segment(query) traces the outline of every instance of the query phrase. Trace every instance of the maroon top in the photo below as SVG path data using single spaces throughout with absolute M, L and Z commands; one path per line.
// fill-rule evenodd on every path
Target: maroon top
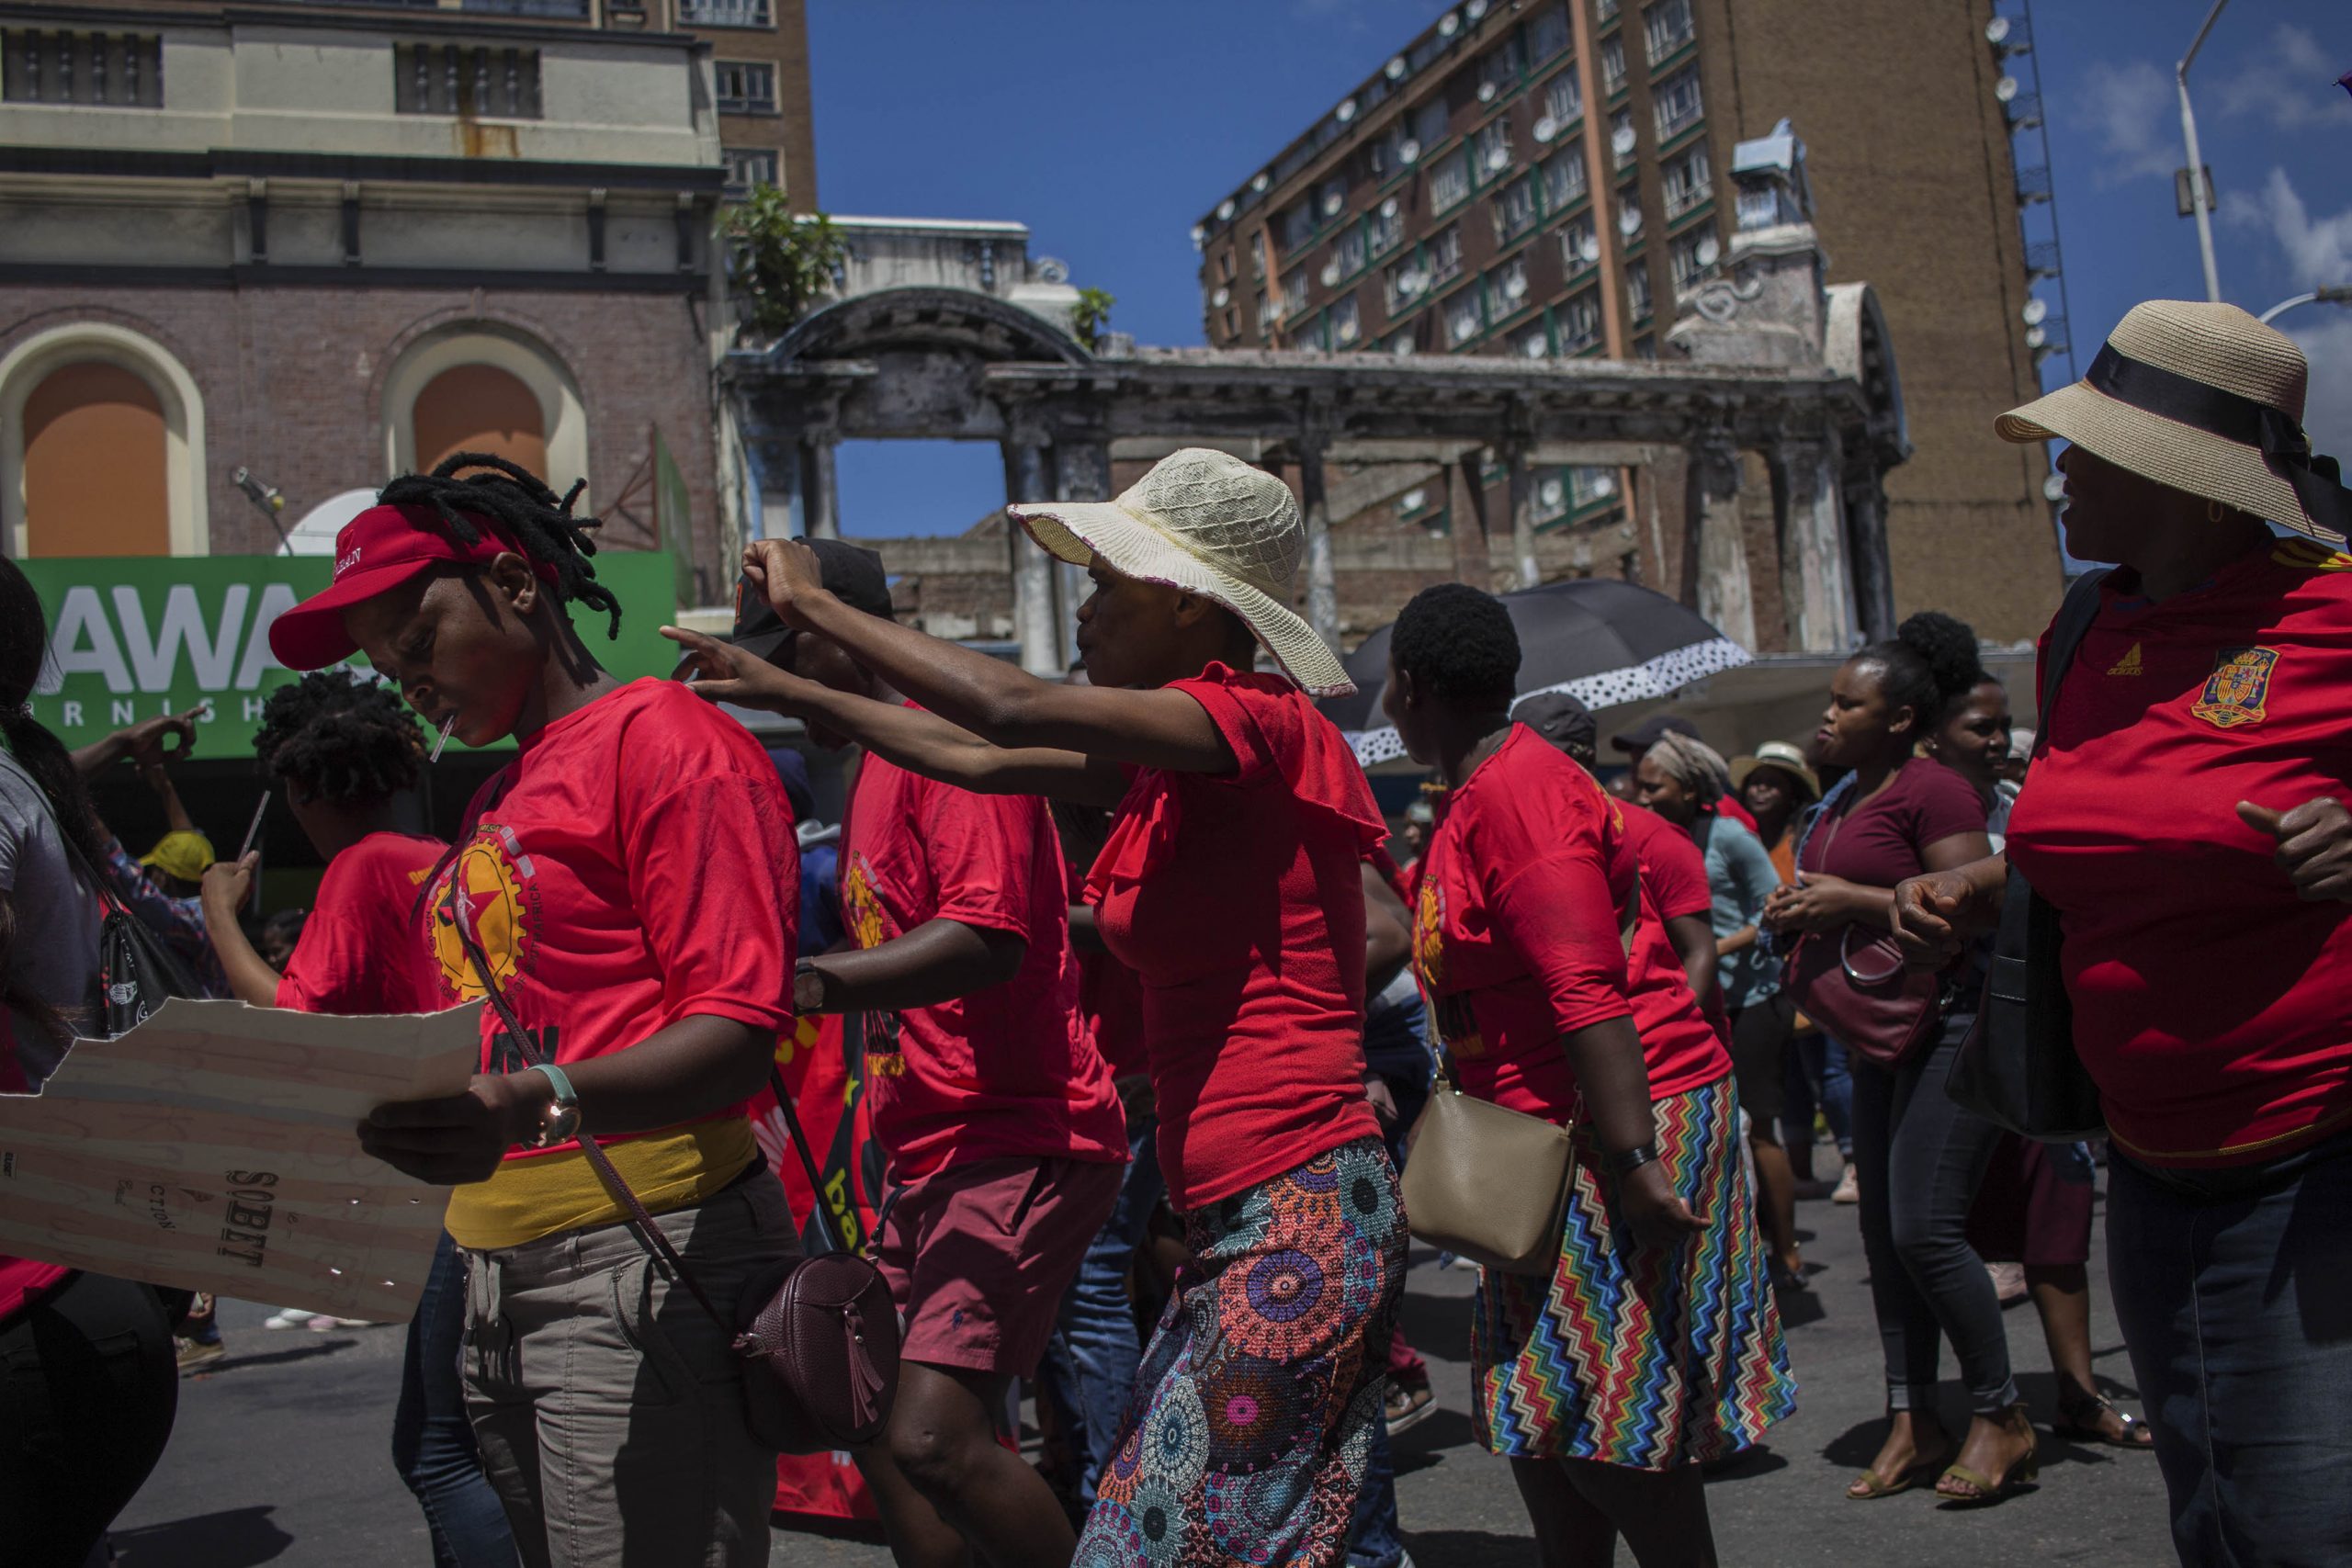
M 1987 810 L 1973 785 L 1949 766 L 1933 759 L 1915 758 L 1904 763 L 1892 781 L 1868 800 L 1855 807 L 1849 795 L 1836 816 L 1825 817 L 1807 837 L 1799 866 L 1800 872 L 1826 874 L 1865 886 L 1887 888 L 1925 870 L 1924 852 L 1928 846 L 1958 834 L 1984 831 Z

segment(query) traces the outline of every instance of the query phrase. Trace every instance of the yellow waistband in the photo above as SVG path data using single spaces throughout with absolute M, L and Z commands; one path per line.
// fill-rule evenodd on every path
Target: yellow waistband
M 560 1233 L 616 1224 L 628 1218 L 628 1212 L 608 1191 L 583 1155 L 577 1148 L 549 1155 L 507 1159 L 490 1180 L 454 1188 L 444 1224 L 458 1245 L 478 1251 L 511 1247 Z M 758 1154 L 748 1119 L 732 1116 L 697 1122 L 676 1130 L 605 1145 L 605 1153 L 650 1213 L 692 1207 L 716 1194 L 740 1175 Z

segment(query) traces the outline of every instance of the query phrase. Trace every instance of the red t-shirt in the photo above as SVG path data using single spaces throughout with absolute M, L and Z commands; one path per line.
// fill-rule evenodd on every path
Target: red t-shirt
M 1842 798 L 1837 815 L 1825 815 L 1806 839 L 1799 866 L 1801 873 L 1828 874 L 1864 886 L 1888 888 L 1924 871 L 1926 848 L 1955 835 L 1985 831 L 1987 805 L 1966 778 L 1938 760 L 1915 757 L 1904 762 L 1891 782 L 1860 806 L 1853 806 L 1851 792 Z
M 51 1292 L 63 1280 L 69 1278 L 74 1270 L 61 1266 L 0 1255 L 0 1325 L 6 1324 Z
M 1227 776 L 1139 768 L 1086 886 L 1107 947 L 1141 976 L 1148 1045 L 1159 1119 L 1158 1144 L 1172 1206 L 1182 1213 L 1238 1193 L 1342 1144 L 1379 1133 L 1362 1085 L 1365 937 L 1360 862 L 1386 831 L 1361 768 L 1337 729 L 1285 679 L 1211 665 L 1199 677 L 1172 683 L 1202 705 L 1234 753 L 1238 771 Z
M 1712 941 L 1713 894 L 1703 855 L 1690 832 L 1637 803 L 1622 803 L 1625 831 L 1640 863 L 1645 898 L 1655 903 L 1661 920 L 1692 918 L 1709 921 Z M 1699 999 L 1703 1016 L 1724 1042 L 1730 1040 L 1730 1026 L 1718 985 Z M 1689 970 L 1681 969 L 1687 986 Z
M 1148 1070 L 1148 1052 L 1144 1032 L 1142 984 L 1132 969 L 1106 953 L 1077 953 L 1079 1016 L 1102 1057 L 1117 1077 Z M 1067 867 L 1069 903 L 1083 903 L 1087 868 L 1071 863 Z
M 433 884 L 422 920 L 439 1008 L 482 996 L 455 931 L 438 917 L 454 875 L 463 873 L 481 947 L 521 1019 L 559 1065 L 620 1052 L 691 1015 L 720 1016 L 763 1031 L 788 1029 L 799 889 L 792 813 L 773 763 L 747 730 L 679 683 L 648 678 L 627 684 L 552 722 L 521 743 L 518 758 L 484 784 L 468 809 L 474 826 L 462 852 Z M 491 1007 L 482 1010 L 483 1071 L 526 1070 Z M 577 1147 L 567 1143 L 548 1151 L 509 1151 L 509 1160 Z
M 917 1179 L 948 1167 L 993 1158 L 1033 1156 L 1112 1162 L 1126 1158 L 1124 1119 L 1110 1072 L 1075 1012 L 1077 979 L 1069 942 L 1067 883 L 1060 844 L 1045 802 L 1035 796 L 985 795 L 926 779 L 870 753 L 861 763 L 844 821 L 840 882 L 844 925 L 861 948 L 873 948 L 937 919 L 1012 933 L 1026 942 L 1025 954 L 1013 978 L 969 996 L 865 1019 L 865 1062 L 872 1126 L 899 1182 Z
M 1464 1089 L 1512 1109 L 1566 1122 L 1577 1106 L 1577 1090 L 1560 1036 L 1611 1019 L 1630 1016 L 1640 1034 L 1652 1098 L 1658 1100 L 1715 1081 L 1731 1072 L 1729 1056 L 1692 995 L 1630 839 L 1627 811 L 1584 770 L 1523 727 L 1514 727 L 1498 750 L 1438 804 L 1439 821 L 1420 866 L 1414 934 L 1415 964 Z M 1643 886 L 1632 952 L 1621 943 L 1618 911 Z
M 321 882 L 313 908 L 303 928 L 277 990 L 276 1006 L 285 1010 L 349 1016 L 401 1014 L 437 1010 L 443 1004 L 409 933 L 419 890 L 447 847 L 438 839 L 386 831 L 368 834 L 332 859 Z
M 1753 817 L 1735 794 L 1726 794 L 1718 798 L 1714 808 L 1718 815 L 1740 823 L 1760 837 L 1760 829 Z
M 2276 843 L 2235 817 L 2239 800 L 2284 810 L 2324 794 L 2352 801 L 2352 558 L 2293 540 L 2233 563 L 2205 587 L 2149 605 L 2125 572 L 2107 580 L 2101 608 L 2071 665 L 2008 826 L 2007 857 L 2063 915 L 2063 962 L 2080 1056 L 2098 1084 L 2114 1141 L 2146 1163 L 2177 1166 L 2261 1162 L 2352 1122 L 2352 922 L 2343 903 L 2303 901 L 2272 859 Z

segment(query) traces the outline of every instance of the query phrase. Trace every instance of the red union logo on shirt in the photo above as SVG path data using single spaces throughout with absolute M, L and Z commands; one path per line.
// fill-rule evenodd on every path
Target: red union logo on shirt
M 2225 729 L 2260 723 L 2267 716 L 2265 702 L 2270 682 L 2280 658 L 2278 649 L 2264 647 L 2222 648 L 2217 655 L 2214 668 L 2190 713 L 2215 727 Z

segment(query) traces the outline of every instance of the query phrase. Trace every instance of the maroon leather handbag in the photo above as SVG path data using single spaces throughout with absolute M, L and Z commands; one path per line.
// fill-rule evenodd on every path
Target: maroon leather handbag
M 1829 1036 L 1852 1052 L 1886 1067 L 1899 1064 L 1933 1038 L 1940 1017 L 1941 975 L 1909 971 L 1891 933 L 1870 934 L 1862 926 L 1850 923 L 1833 931 L 1807 933 L 1799 939 L 1789 959 L 1785 985 L 1799 1009 Z
M 579 1146 L 606 1189 L 630 1213 L 633 1230 L 729 1339 L 734 1353 L 743 1360 L 748 1424 L 754 1437 L 783 1453 L 807 1454 L 861 1447 L 878 1438 L 888 1422 L 899 1370 L 901 1328 L 888 1285 L 874 1264 L 848 1249 L 831 1211 L 786 1085 L 772 1069 L 772 1088 L 816 1200 L 813 1211 L 829 1251 L 789 1258 L 748 1281 L 734 1314 L 722 1314 L 593 1137 L 582 1134 Z M 459 888 L 440 912 L 452 923 L 506 1032 L 526 1061 L 544 1060 L 536 1037 L 524 1027 L 474 936 L 469 901 Z

